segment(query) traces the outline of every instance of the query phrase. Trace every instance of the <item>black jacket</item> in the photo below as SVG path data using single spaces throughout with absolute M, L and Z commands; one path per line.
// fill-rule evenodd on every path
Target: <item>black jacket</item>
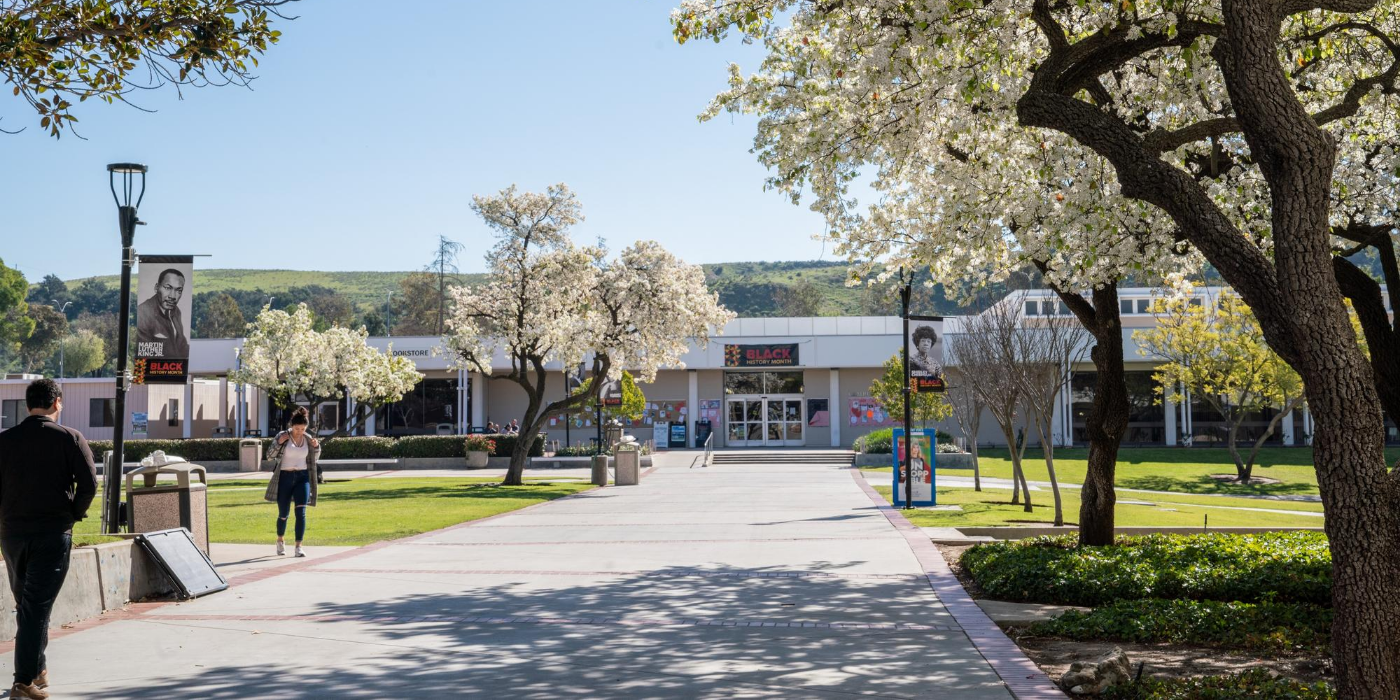
M 31 416 L 18 425 L 0 434 L 0 534 L 32 534 L 70 531 L 74 522 L 83 519 L 97 491 L 96 469 L 88 443 L 78 431 L 59 425 L 47 417 Z

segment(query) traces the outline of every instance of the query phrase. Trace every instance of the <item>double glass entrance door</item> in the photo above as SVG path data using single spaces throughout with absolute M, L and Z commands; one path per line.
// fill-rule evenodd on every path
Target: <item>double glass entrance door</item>
M 802 398 L 776 397 L 732 397 L 728 398 L 727 418 L 728 422 L 727 445 L 737 447 L 787 447 L 804 445 L 802 405 Z

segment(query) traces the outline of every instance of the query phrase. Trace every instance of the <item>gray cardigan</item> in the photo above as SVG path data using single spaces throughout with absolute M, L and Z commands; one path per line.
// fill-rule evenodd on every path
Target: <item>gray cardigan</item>
M 282 435 L 289 435 L 289 431 L 282 431 L 273 439 L 265 458 L 274 461 L 274 469 L 265 494 L 265 501 L 276 502 L 284 452 L 285 444 L 278 441 Z M 308 450 L 307 461 L 307 467 L 310 486 L 310 492 L 307 506 L 316 506 L 318 487 L 318 469 L 317 462 L 321 451 L 319 445 Z M 311 439 L 311 435 L 307 435 L 306 439 Z

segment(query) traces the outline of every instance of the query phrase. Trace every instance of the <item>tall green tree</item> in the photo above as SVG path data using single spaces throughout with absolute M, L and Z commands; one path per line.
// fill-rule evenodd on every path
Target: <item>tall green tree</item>
M 85 375 L 103 368 L 107 363 L 106 350 L 102 338 L 89 329 L 80 329 L 67 335 L 58 343 L 62 356 L 62 376 L 73 377 Z M 50 374 L 57 376 L 59 358 L 56 354 L 49 359 Z
M 71 301 L 72 296 L 65 282 L 54 274 L 48 274 L 30 290 L 27 300 L 32 303 L 53 305 L 57 308 L 62 308 L 66 302 Z M 76 312 L 69 316 L 70 320 L 75 317 Z
M 870 386 L 870 395 L 892 416 L 903 418 L 905 407 L 903 389 L 904 384 L 903 351 L 901 350 L 883 363 L 883 372 Z M 912 393 L 913 399 L 910 407 L 912 420 L 922 428 L 927 428 L 930 423 L 942 420 L 952 415 L 953 408 L 943 393 L 925 393 Z
M 285 18 L 278 9 L 292 0 L 80 0 L 10 0 L 0 3 L 0 76 L 15 96 L 35 111 L 41 127 L 57 138 L 79 120 L 71 113 L 75 103 L 93 98 L 109 103 L 126 100 L 132 92 L 173 85 L 181 88 L 233 84 L 246 86 L 252 78 L 251 69 L 281 33 L 273 29 L 271 17 Z
M 821 288 L 809 280 L 803 280 L 794 284 L 780 287 L 776 290 L 775 299 L 780 315 L 788 317 L 798 317 L 821 316 L 826 304 L 826 300 Z
M 393 298 L 391 321 L 394 335 L 436 335 L 438 326 L 437 316 L 439 309 L 438 280 L 436 275 L 428 272 L 416 272 L 405 277 L 399 284 L 400 289 Z
M 196 326 L 197 336 L 203 338 L 238 338 L 245 334 L 246 320 L 236 300 L 228 294 L 220 293 L 210 300 Z
M 59 344 L 69 331 L 69 325 L 66 318 L 50 305 L 37 303 L 28 305 L 28 315 L 33 324 L 33 330 L 29 337 L 20 342 L 19 352 L 25 372 L 38 371 L 46 365 L 50 357 L 58 351 Z
M 622 398 L 621 404 L 617 406 L 602 406 L 602 414 L 605 420 L 620 420 L 634 421 L 642 416 L 646 408 L 646 400 L 644 394 L 630 373 L 624 371 L 621 378 Z M 591 397 L 581 410 L 592 415 L 599 409 L 599 397 L 592 392 L 593 378 L 587 378 L 574 392 L 575 397 L 580 395 Z
M 28 338 L 34 329 L 34 320 L 28 316 L 28 305 L 25 300 L 28 289 L 28 285 L 23 275 L 19 270 L 5 266 L 3 259 L 0 259 L 0 347 L 15 352 L 19 343 Z

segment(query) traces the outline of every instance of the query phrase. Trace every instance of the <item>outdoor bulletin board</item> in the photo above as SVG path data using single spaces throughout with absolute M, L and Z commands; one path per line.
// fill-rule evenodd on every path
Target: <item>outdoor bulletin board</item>
M 914 478 L 912 500 L 913 506 L 929 506 L 936 505 L 935 479 L 935 453 L 932 448 L 935 437 L 935 430 L 915 430 L 913 434 L 914 453 L 909 461 L 909 466 Z M 893 433 L 893 494 L 891 502 L 895 507 L 904 507 L 906 473 L 904 469 L 904 458 L 907 442 L 904 438 L 904 428 L 894 428 Z

